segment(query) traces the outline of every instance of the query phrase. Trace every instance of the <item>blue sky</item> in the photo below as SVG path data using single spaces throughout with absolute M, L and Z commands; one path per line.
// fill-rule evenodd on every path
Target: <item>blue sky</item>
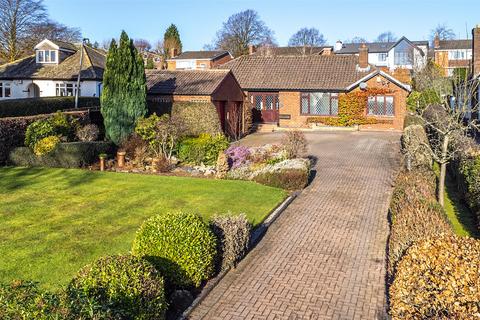
M 254 9 L 274 32 L 279 45 L 286 45 L 291 35 L 301 27 L 314 27 L 320 30 L 331 45 L 338 39 L 345 40 L 359 35 L 372 41 L 382 31 L 390 30 L 398 36 L 404 35 L 413 40 L 427 40 L 431 29 L 439 23 L 447 23 L 461 39 L 466 37 L 466 30 L 480 23 L 480 0 L 383 0 L 379 1 L 361 0 L 336 0 L 332 1 L 294 0 L 287 1 L 276 0 L 172 0 L 168 1 L 152 0 L 44 0 L 51 18 L 68 25 L 80 28 L 85 37 L 98 42 L 118 36 L 123 28 L 133 38 L 144 38 L 152 42 L 162 38 L 166 27 L 173 22 L 179 27 L 184 50 L 199 50 L 206 44 L 212 42 L 216 32 L 231 14 L 247 9 Z

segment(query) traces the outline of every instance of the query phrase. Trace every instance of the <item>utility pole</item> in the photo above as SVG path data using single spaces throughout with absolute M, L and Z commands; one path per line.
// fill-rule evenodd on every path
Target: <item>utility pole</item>
M 78 102 L 80 89 L 81 73 L 83 60 L 84 46 L 87 41 L 89 41 L 89 39 L 87 38 L 83 38 L 80 50 L 81 50 L 80 55 L 79 69 L 77 79 L 77 85 L 75 95 L 75 108 L 78 108 Z

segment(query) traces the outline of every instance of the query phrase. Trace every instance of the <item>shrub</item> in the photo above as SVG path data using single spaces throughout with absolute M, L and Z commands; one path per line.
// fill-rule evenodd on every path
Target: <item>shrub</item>
M 208 165 L 213 165 L 215 164 L 219 154 L 228 148 L 229 143 L 227 138 L 222 134 L 217 134 L 213 135 L 207 134 L 202 134 L 198 137 L 194 138 L 187 138 L 180 142 L 178 152 L 179 159 L 183 162 L 199 165 L 202 163 Z
M 250 155 L 250 150 L 248 147 L 242 146 L 235 146 L 231 145 L 225 152 L 225 153 L 228 157 L 230 168 L 235 169 L 246 163 Z
M 231 267 L 235 267 L 240 260 L 244 257 L 247 252 L 249 246 L 251 225 L 244 214 L 233 216 L 228 215 L 224 216 L 215 216 L 211 222 L 212 229 L 214 233 L 219 241 L 219 250 L 220 266 L 221 270 L 225 270 Z
M 407 114 L 404 119 L 404 128 L 405 128 L 411 125 L 419 125 L 423 126 L 424 124 L 424 120 L 419 116 L 415 114 Z
M 15 281 L 10 284 L 0 284 L 0 319 L 9 319 L 13 320 L 30 319 L 38 319 L 42 320 L 53 319 L 65 319 L 68 315 L 68 311 L 63 305 L 61 297 L 43 290 L 38 287 L 37 283 L 26 281 Z
M 198 287 L 202 281 L 209 279 L 214 274 L 214 264 L 216 253 L 216 241 L 212 232 L 209 228 L 198 215 L 191 213 L 168 213 L 157 215 L 145 221 L 137 232 L 133 245 L 132 251 L 135 256 L 144 256 L 150 260 L 165 277 L 166 283 L 175 287 L 186 288 L 193 286 Z
M 59 143 L 53 151 L 40 157 L 37 157 L 32 150 L 26 147 L 19 147 L 12 150 L 9 155 L 9 163 L 16 166 L 34 166 L 47 167 L 70 168 L 78 168 L 90 165 L 98 161 L 99 154 L 104 153 L 113 153 L 113 146 L 107 142 L 71 142 L 69 143 Z
M 226 177 L 229 169 L 229 161 L 228 157 L 225 153 L 221 152 L 218 157 L 216 165 L 216 177 L 222 179 Z
M 293 131 L 288 131 L 283 135 L 282 142 L 284 146 L 286 152 L 287 158 L 291 159 L 296 158 L 303 156 L 307 149 L 307 142 L 304 133 L 300 131 L 295 130 Z
M 63 141 L 68 141 L 72 140 L 74 131 L 74 126 L 76 125 L 76 121 L 72 121 L 68 119 L 66 115 L 59 112 L 52 116 L 44 119 L 38 120 L 29 125 L 26 131 L 25 136 L 25 145 L 33 149 L 36 143 L 42 139 L 51 136 L 57 136 Z
M 391 315 L 393 319 L 474 319 L 479 317 L 480 311 L 480 259 L 480 242 L 471 238 L 444 235 L 439 237 L 431 237 L 418 242 L 410 248 L 399 264 L 395 279 L 390 289 Z
M 98 126 L 94 124 L 87 124 L 87 125 L 80 127 L 76 130 L 76 136 L 79 140 L 80 141 L 86 142 L 95 141 L 97 140 L 100 132 Z
M 480 156 L 476 155 L 464 157 L 460 160 L 458 170 L 460 174 L 460 184 L 463 190 L 461 190 L 464 197 L 468 205 L 476 214 L 478 222 L 480 219 Z
M 252 180 L 258 183 L 274 187 L 281 188 L 288 190 L 296 190 L 303 189 L 308 183 L 310 171 L 310 162 L 306 159 L 295 159 L 291 160 L 285 160 L 272 165 L 267 165 L 259 170 L 253 172 L 251 179 Z
M 174 121 L 182 123 L 183 127 L 182 134 L 184 136 L 198 136 L 203 133 L 207 133 L 211 135 L 221 134 L 222 132 L 219 117 L 215 105 L 209 102 L 174 102 L 172 108 L 171 115 Z
M 75 107 L 75 97 L 43 97 L 40 98 L 12 99 L 0 101 L 0 118 L 9 117 L 16 117 L 31 116 L 43 114 L 50 114 L 59 111 L 64 111 L 76 108 Z M 95 108 L 100 106 L 100 102 L 98 97 L 79 97 L 79 104 L 78 106 L 81 110 Z
M 402 152 L 405 156 L 406 160 L 406 165 L 409 170 L 413 168 L 420 167 L 431 168 L 433 163 L 432 152 L 430 147 L 428 138 L 424 129 L 421 125 L 412 125 L 405 128 L 403 135 L 401 136 Z
M 47 154 L 53 151 L 60 142 L 60 139 L 56 136 L 48 136 L 38 141 L 34 146 L 33 151 L 36 156 L 42 156 Z
M 164 319 L 166 307 L 163 279 L 160 274 L 150 263 L 143 259 L 128 255 L 122 256 L 109 256 L 99 259 L 93 263 L 82 268 L 68 286 L 67 293 L 72 302 L 73 313 L 78 317 L 124 319 Z M 89 303 L 95 305 L 93 315 L 82 307 L 86 299 Z

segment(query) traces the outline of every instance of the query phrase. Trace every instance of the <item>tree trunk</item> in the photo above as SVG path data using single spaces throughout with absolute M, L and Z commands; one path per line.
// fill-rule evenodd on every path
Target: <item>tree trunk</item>
M 442 154 L 440 166 L 440 174 L 438 186 L 437 196 L 439 204 L 443 207 L 444 207 L 444 194 L 445 188 L 446 168 L 448 159 L 447 158 L 449 142 L 449 136 L 445 135 L 443 142 L 442 149 Z

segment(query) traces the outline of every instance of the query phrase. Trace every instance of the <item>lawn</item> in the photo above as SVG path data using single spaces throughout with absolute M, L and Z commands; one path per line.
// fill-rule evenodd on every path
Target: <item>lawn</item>
M 286 197 L 285 191 L 249 182 L 130 174 L 92 172 L 84 170 L 32 168 L 0 168 L 0 282 L 9 282 L 14 279 L 30 279 L 38 281 L 45 288 L 57 288 L 68 283 L 69 279 L 84 265 L 103 255 L 125 253 L 129 251 L 136 231 L 145 219 L 154 214 L 172 210 L 181 210 L 197 212 L 207 219 L 216 214 L 244 212 L 254 225 L 260 223 L 272 209 Z

